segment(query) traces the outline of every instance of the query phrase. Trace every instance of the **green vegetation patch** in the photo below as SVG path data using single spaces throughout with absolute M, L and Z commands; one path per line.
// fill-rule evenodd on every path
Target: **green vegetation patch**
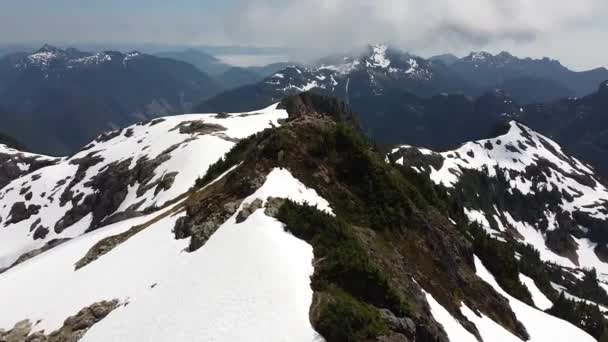
M 409 311 L 408 309 L 382 272 L 371 263 L 366 252 L 356 237 L 352 228 L 343 221 L 306 204 L 300 205 L 287 200 L 280 209 L 277 218 L 285 224 L 285 229 L 297 237 L 310 243 L 313 247 L 316 261 L 315 272 L 312 278 L 312 287 L 316 292 L 327 293 L 332 298 L 319 306 L 318 327 L 320 333 L 329 341 L 360 341 L 365 337 L 374 337 L 387 328 L 381 319 L 377 307 L 386 308 L 398 315 L 402 315 Z
M 382 335 L 387 332 L 387 328 L 380 316 L 378 310 L 374 307 L 358 300 L 342 290 L 333 288 L 328 291 L 331 297 L 328 301 L 319 305 L 319 313 L 320 319 L 317 325 L 317 330 L 328 341 L 362 341 L 373 337 Z
M 196 179 L 195 184 L 195 188 L 198 189 L 202 188 L 210 183 L 218 177 L 243 160 L 254 143 L 263 134 L 267 134 L 267 131 L 263 131 L 241 140 L 234 146 L 221 158 L 216 162 L 210 165 L 204 176 Z
M 520 263 L 515 257 L 515 251 L 511 245 L 491 237 L 485 231 L 479 224 L 475 223 L 470 225 L 470 232 L 473 237 L 473 242 L 475 253 L 494 276 L 499 285 L 512 296 L 530 305 L 534 304 L 530 293 L 526 286 L 521 283 L 519 279 L 520 269 Z

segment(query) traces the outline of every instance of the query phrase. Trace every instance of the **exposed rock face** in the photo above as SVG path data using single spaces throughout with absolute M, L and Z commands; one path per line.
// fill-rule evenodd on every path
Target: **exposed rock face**
M 199 120 L 197 121 L 186 121 L 181 123 L 173 129 L 179 129 L 180 134 L 203 134 L 201 135 L 207 134 L 224 131 L 227 129 L 221 125 L 215 124 L 208 124 L 203 121 Z
M 357 115 L 343 102 L 334 97 L 330 97 L 317 94 L 313 92 L 306 92 L 300 94 L 287 97 L 281 101 L 279 108 L 285 109 L 289 114 L 291 120 L 307 117 L 326 118 L 330 118 L 336 122 L 346 123 L 360 129 Z
M 28 320 L 24 320 L 15 324 L 14 328 L 6 332 L 0 331 L 0 341 L 5 342 L 21 342 L 26 340 L 32 329 L 32 323 Z
M 399 334 L 403 334 L 411 336 L 416 334 L 416 325 L 412 319 L 405 317 L 399 318 L 393 313 L 389 310 L 385 309 L 381 309 L 380 313 L 384 319 L 388 321 L 393 331 L 397 332 Z
M 114 300 L 110 301 L 101 301 L 83 309 L 73 316 L 68 317 L 61 328 L 47 335 L 42 331 L 32 331 L 35 327 L 28 319 L 19 322 L 10 330 L 6 332 L 0 331 L 0 342 L 74 342 L 79 341 L 90 328 L 101 320 L 105 318 L 108 314 L 119 306 L 119 300 Z
M 4 187 L 13 180 L 30 173 L 34 172 L 39 169 L 57 163 L 61 159 L 26 153 L 0 145 L 0 188 Z
M 285 203 L 285 199 L 281 198 L 269 197 L 267 200 L 265 207 L 265 213 L 267 216 L 274 217 L 276 218 L 280 209 L 281 206 Z
M 243 222 L 252 214 L 258 209 L 262 208 L 263 202 L 261 199 L 257 198 L 252 202 L 248 204 L 244 204 L 242 209 L 239 212 L 236 217 L 236 221 L 237 223 L 241 223 Z
M 33 240 L 44 239 L 49 232 L 49 229 L 45 227 L 39 226 L 34 232 L 33 238 L 35 239 Z
M 187 193 L 196 179 L 202 176 L 207 168 L 226 153 L 232 145 L 249 134 L 256 133 L 287 117 L 287 112 L 271 107 L 254 112 L 232 114 L 229 121 L 218 119 L 212 114 L 195 114 L 162 118 L 105 133 L 70 157 L 57 159 L 58 165 L 52 165 L 30 174 L 23 174 L 0 190 L 0 220 L 8 229 L 0 231 L 0 268 L 7 268 L 22 254 L 38 248 L 49 240 L 92 230 L 133 217 L 151 213 Z M 29 173 L 37 167 L 11 159 L 7 165 L 9 171 L 15 166 Z M 12 244 L 3 236 L 13 234 L 12 230 L 24 230 L 20 243 Z M 0 167 L 4 151 L 0 144 Z M 80 229 L 68 230 L 76 225 Z M 230 123 L 226 128 L 222 122 Z M 40 162 L 47 160 L 39 156 Z
M 5 225 L 16 223 L 29 219 L 32 215 L 36 215 L 42 206 L 31 204 L 27 206 L 22 202 L 17 202 L 13 204 L 10 213 L 10 218 L 5 223 Z
M 117 216 L 107 218 L 110 214 L 114 213 L 127 196 L 128 187 L 137 183 L 141 184 L 137 191 L 137 195 L 141 196 L 150 189 L 155 189 L 155 194 L 168 189 L 172 186 L 177 173 L 173 172 L 166 174 L 155 182 L 151 182 L 159 165 L 170 159 L 170 153 L 178 146 L 173 146 L 153 159 L 142 158 L 138 159 L 134 167 L 130 168 L 133 159 L 128 159 L 118 162 L 111 163 L 84 185 L 97 191 L 85 197 L 81 203 L 82 198 L 73 195 L 72 186 L 79 183 L 88 168 L 99 161 L 93 154 L 89 159 L 80 161 L 76 176 L 61 196 L 62 201 L 72 200 L 73 206 L 55 226 L 55 232 L 60 233 L 66 228 L 72 225 L 90 213 L 94 216 L 89 231 L 111 222 L 116 222 Z M 119 217 L 132 217 L 142 214 L 137 212 L 146 208 L 131 208 Z

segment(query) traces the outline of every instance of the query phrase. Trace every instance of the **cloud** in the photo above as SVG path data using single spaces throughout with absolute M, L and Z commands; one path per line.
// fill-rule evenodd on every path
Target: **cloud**
M 538 37 L 599 20 L 608 12 L 605 0 L 556 1 L 552 0 L 351 0 L 331 0 L 283 1 L 263 0 L 250 2 L 239 9 L 236 16 L 240 25 L 226 28 L 231 37 L 272 44 L 305 47 L 313 46 L 319 49 L 349 48 L 354 45 L 377 41 L 391 42 L 407 49 L 427 49 L 434 46 L 438 47 L 448 42 L 453 46 L 482 46 L 503 41 L 527 43 Z
M 299 60 L 347 51 L 371 42 L 387 42 L 406 50 L 423 55 L 447 52 L 462 54 L 472 50 L 509 50 L 516 54 L 524 53 L 536 57 L 546 55 L 557 58 L 567 57 L 569 63 L 584 67 L 598 62 L 600 56 L 608 56 L 608 48 L 600 37 L 608 31 L 608 1 L 602 0 L 345 0 L 177 0 L 169 2 L 158 0 L 110 0 L 95 2 L 76 0 L 1 0 L 3 9 L 0 13 L 0 43 L 46 42 L 57 43 L 154 43 L 175 45 L 186 44 L 231 44 L 277 46 L 299 48 L 297 55 L 291 57 Z

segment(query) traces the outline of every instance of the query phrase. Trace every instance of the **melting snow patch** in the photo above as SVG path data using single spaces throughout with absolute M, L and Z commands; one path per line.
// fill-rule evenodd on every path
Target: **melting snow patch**
M 242 202 L 243 204 L 250 203 L 258 198 L 265 202 L 269 197 L 275 197 L 289 199 L 300 204 L 306 203 L 310 205 L 315 206 L 320 210 L 332 215 L 333 212 L 328 201 L 318 195 L 316 191 L 307 187 L 297 179 L 293 177 L 287 169 L 279 168 L 275 168 L 268 174 L 264 185 Z
M 474 335 L 468 331 L 439 303 L 430 294 L 423 291 L 425 293 L 427 301 L 431 309 L 431 313 L 436 321 L 442 325 L 450 341 L 461 342 L 478 342 Z
M 532 296 L 532 299 L 536 307 L 542 310 L 546 310 L 552 308 L 553 304 L 540 290 L 535 284 L 534 280 L 520 273 L 519 277 L 520 281 L 527 287 L 529 291 Z
M 521 340 L 503 327 L 495 322 L 491 319 L 482 314 L 479 316 L 472 311 L 469 307 L 463 304 L 461 307 L 461 311 L 467 319 L 475 324 L 484 342 L 521 342 Z M 451 341 L 458 342 L 457 338 Z
M 509 300 L 512 309 L 519 321 L 523 323 L 530 336 L 530 342 L 544 342 L 548 341 L 559 342 L 570 342 L 574 341 L 581 342 L 591 342 L 596 340 L 585 332 L 566 321 L 557 318 L 535 308 L 531 307 L 515 298 L 511 296 L 499 286 L 492 274 L 487 270 L 479 259 L 475 257 L 476 274 L 483 280 L 490 285 L 499 293 Z M 487 341 L 503 341 L 499 339 Z M 478 329 L 485 326 L 481 325 Z M 484 336 L 486 334 L 479 332 Z

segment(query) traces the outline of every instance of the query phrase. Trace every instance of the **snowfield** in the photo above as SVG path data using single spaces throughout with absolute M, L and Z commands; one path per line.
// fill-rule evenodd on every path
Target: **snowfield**
M 520 281 L 527 287 L 532 297 L 532 299 L 536 307 L 541 310 L 547 310 L 551 308 L 553 304 L 540 290 L 535 284 L 534 280 L 520 273 L 519 277 Z
M 62 159 L 55 164 L 30 173 L 13 181 L 0 190 L 0 219 L 0 270 L 11 265 L 20 255 L 41 247 L 53 239 L 78 237 L 90 228 L 93 220 L 92 210 L 102 204 L 86 205 L 87 197 L 100 193 L 100 188 L 96 188 L 92 183 L 99 183 L 102 189 L 109 183 L 118 188 L 112 191 L 112 195 L 124 188 L 124 196 L 116 206 L 115 211 L 105 213 L 105 218 L 125 211 L 159 207 L 188 191 L 198 177 L 203 176 L 209 167 L 233 147 L 237 140 L 279 124 L 278 120 L 287 118 L 287 112 L 274 105 L 261 110 L 246 113 L 228 114 L 192 114 L 161 118 L 146 124 L 138 124 L 102 136 L 71 157 Z M 17 221 L 12 219 L 13 205 L 22 202 L 27 209 L 35 209 Z M 77 221 L 61 229 L 54 229 L 61 220 L 74 215 L 73 211 L 78 211 Z M 117 168 L 121 162 L 125 169 L 121 175 L 103 174 Z M 142 172 L 149 172 L 151 176 L 140 180 Z M 102 198 L 98 201 L 115 202 L 115 198 Z M 69 194 L 68 200 L 63 201 L 61 197 Z
M 192 253 L 185 252 L 188 240 L 175 240 L 172 230 L 181 212 L 171 213 L 177 203 L 156 213 L 107 226 L 74 239 L 45 253 L 44 257 L 33 258 L 0 275 L 0 328 L 9 329 L 17 322 L 25 318 L 37 323 L 35 330 L 43 329 L 48 333 L 60 327 L 65 318 L 96 301 L 118 299 L 123 304 L 94 326 L 85 335 L 83 341 L 287 341 L 323 341 L 310 325 L 309 314 L 313 291 L 310 287 L 313 253 L 312 247 L 284 230 L 283 224 L 265 214 L 263 209 L 257 210 L 243 222 L 236 224 L 236 213 L 216 231 L 202 248 Z M 330 204 L 283 169 L 274 169 L 269 173 L 263 186 L 242 202 L 242 206 L 257 198 L 266 201 L 269 196 L 287 198 L 300 203 L 307 202 L 331 213 Z M 74 265 L 97 241 L 153 219 L 158 219 L 146 228 L 95 261 L 75 272 Z
M 560 341 L 568 342 L 575 341 L 579 342 L 595 341 L 595 339 L 570 323 L 547 314 L 522 302 L 511 296 L 499 286 L 491 273 L 487 270 L 479 259 L 475 256 L 475 266 L 479 277 L 495 289 L 499 293 L 509 300 L 512 309 L 519 321 L 524 324 L 530 336 L 530 342 Z M 509 341 L 491 322 L 486 322 L 487 324 L 476 324 L 485 341 Z M 470 319 L 471 315 L 466 315 Z
M 570 323 L 554 317 L 528 305 L 512 297 L 499 286 L 492 275 L 483 265 L 479 259 L 475 257 L 476 274 L 509 301 L 510 305 L 518 320 L 525 326 L 530 338 L 529 342 L 539 342 L 554 341 L 573 342 L 595 341 L 595 339 Z M 460 309 L 463 315 L 476 326 L 484 342 L 521 342 L 519 338 L 488 317 L 477 314 L 463 303 Z M 473 334 L 469 332 L 440 304 L 429 294 L 425 292 L 432 314 L 436 321 L 442 325 L 450 340 L 454 342 L 476 342 L 477 340 Z M 533 282 L 522 279 L 531 292 L 536 305 L 546 307 L 552 305 L 536 287 Z
M 475 336 L 465 329 L 441 304 L 437 302 L 433 296 L 425 292 L 426 298 L 431 310 L 431 314 L 436 321 L 442 325 L 450 341 L 457 342 L 477 342 Z

